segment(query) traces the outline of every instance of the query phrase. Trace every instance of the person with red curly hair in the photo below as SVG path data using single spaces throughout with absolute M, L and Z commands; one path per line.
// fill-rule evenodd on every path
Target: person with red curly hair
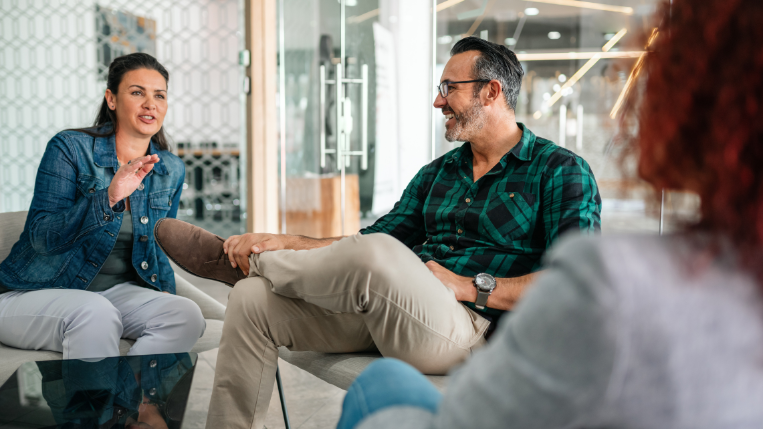
M 400 361 L 384 359 L 372 363 L 348 390 L 338 428 L 529 428 L 763 428 L 763 120 L 763 3 L 759 0 L 676 0 L 661 7 L 661 23 L 644 59 L 640 75 L 644 90 L 630 99 L 621 115 L 623 129 L 636 131 L 634 136 L 623 136 L 630 153 L 638 156 L 638 174 L 656 189 L 691 191 L 701 196 L 700 220 L 669 236 L 636 236 L 578 237 L 562 241 L 547 256 L 545 270 L 508 318 L 504 319 L 490 343 L 453 374 L 444 396 L 415 369 Z

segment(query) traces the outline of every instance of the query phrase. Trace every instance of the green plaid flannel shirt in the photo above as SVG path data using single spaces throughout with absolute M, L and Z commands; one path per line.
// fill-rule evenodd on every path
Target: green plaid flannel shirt
M 361 230 L 362 234 L 385 233 L 393 236 L 408 246 L 425 262 L 433 260 L 454 273 L 465 276 L 487 273 L 499 278 L 523 276 L 540 269 L 542 255 L 561 234 L 570 231 L 586 234 L 594 234 L 600 231 L 601 200 L 594 176 L 588 164 L 580 157 L 548 140 L 536 136 L 520 122 L 523 135 L 518 144 L 502 157 L 499 163 L 477 182 L 473 182 L 472 153 L 469 142 L 453 150 L 422 168 L 408 185 L 401 198 L 390 212 L 379 219 L 371 226 Z

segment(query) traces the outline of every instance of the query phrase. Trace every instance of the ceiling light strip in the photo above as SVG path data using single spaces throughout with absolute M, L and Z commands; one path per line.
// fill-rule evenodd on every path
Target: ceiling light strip
M 484 18 L 487 13 L 492 7 L 496 0 L 491 0 L 486 6 L 482 13 L 475 21 L 469 29 L 463 36 L 463 38 L 469 37 L 473 35 L 476 30 L 482 22 Z
M 575 7 L 589 9 L 613 12 L 622 13 L 630 15 L 634 13 L 634 9 L 630 7 L 616 6 L 591 2 L 572 0 L 523 0 L 525 1 L 550 4 Z
M 351 24 L 356 24 L 378 16 L 379 16 L 380 12 L 380 10 L 379 9 L 375 9 L 360 15 L 347 18 L 347 22 Z
M 534 53 L 516 54 L 519 61 L 540 61 L 563 60 L 583 60 L 590 59 L 597 56 L 603 59 L 626 58 L 638 58 L 645 52 L 643 51 L 602 52 L 593 51 L 591 52 L 569 52 L 565 53 L 561 52 L 557 53 Z
M 615 119 L 620 110 L 636 79 L 640 73 L 643 66 L 644 55 L 642 54 L 634 67 L 614 106 L 610 113 L 610 118 Z M 655 28 L 649 38 L 647 44 L 647 48 L 649 48 L 659 33 L 657 29 Z
M 615 40 L 614 44 L 609 42 L 602 47 L 602 52 L 595 53 L 573 76 L 569 78 L 555 94 L 545 102 L 548 108 L 554 105 L 562 96 L 562 92 L 576 83 L 580 79 L 603 57 L 608 54 L 608 52 L 628 31 L 624 28 L 611 40 Z M 538 111 L 533 115 L 537 119 L 542 115 L 542 111 Z
M 463 2 L 465 0 L 448 0 L 446 1 L 441 3 L 437 5 L 437 12 L 439 12 L 455 5 Z
M 350 17 L 347 19 L 348 23 L 355 24 L 362 22 L 380 15 L 380 9 L 375 9 L 361 15 Z M 461 3 L 466 0 L 447 0 L 437 5 L 436 11 L 439 12 L 446 9 Z
M 613 119 L 616 117 L 618 112 L 622 106 L 627 94 L 629 93 L 634 80 L 636 79 L 640 72 L 643 65 L 643 60 L 644 58 L 642 54 L 639 58 L 627 80 L 626 83 L 610 113 L 610 117 Z
M 612 39 L 602 47 L 602 51 L 604 52 L 608 52 L 627 32 L 627 28 L 623 28 L 616 34 L 612 37 Z
M 576 83 L 583 75 L 601 59 L 601 53 L 598 53 L 593 57 L 571 77 L 564 84 L 547 102 L 547 106 L 550 107 L 558 101 L 562 96 L 562 92 Z

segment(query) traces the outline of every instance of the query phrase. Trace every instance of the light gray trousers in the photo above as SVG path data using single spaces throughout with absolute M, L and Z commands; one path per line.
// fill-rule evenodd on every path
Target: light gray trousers
M 132 282 L 117 285 L 103 292 L 93 292 L 80 290 L 48 289 L 33 291 L 10 292 L 0 295 L 0 343 L 22 349 L 59 351 L 63 353 L 64 359 L 83 359 L 119 356 L 119 338 L 136 340 L 127 355 L 139 355 L 189 352 L 206 328 L 205 321 L 197 304 L 189 299 L 140 287 Z

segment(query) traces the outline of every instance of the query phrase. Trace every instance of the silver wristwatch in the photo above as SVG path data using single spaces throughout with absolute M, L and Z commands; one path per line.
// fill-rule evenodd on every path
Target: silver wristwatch
M 496 287 L 496 281 L 493 276 L 485 273 L 481 273 L 474 276 L 473 283 L 478 293 L 475 303 L 475 307 L 481 310 L 484 308 L 490 295 Z

